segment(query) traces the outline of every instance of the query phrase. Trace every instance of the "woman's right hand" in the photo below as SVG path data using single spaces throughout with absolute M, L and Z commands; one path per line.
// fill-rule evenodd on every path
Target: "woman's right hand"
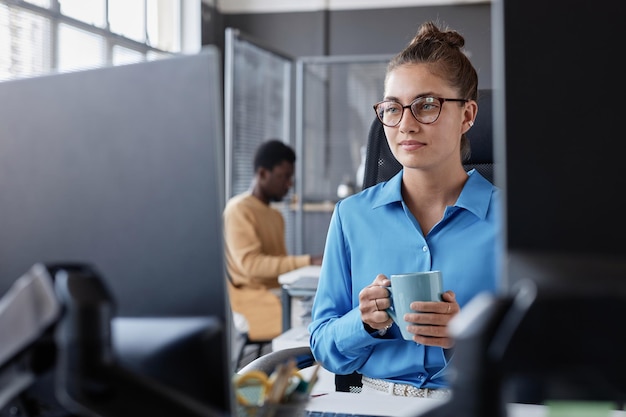
M 387 329 L 392 326 L 393 321 L 385 310 L 390 307 L 389 291 L 383 287 L 390 287 L 390 280 L 383 274 L 379 274 L 371 284 L 360 291 L 359 296 L 359 309 L 361 313 L 361 318 L 363 323 L 375 330 L 380 330 Z

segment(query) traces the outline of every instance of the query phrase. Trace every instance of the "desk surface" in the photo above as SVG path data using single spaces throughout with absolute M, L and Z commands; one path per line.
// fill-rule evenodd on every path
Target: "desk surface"
M 444 402 L 443 400 L 391 396 L 383 395 L 366 395 L 332 391 L 327 394 L 311 398 L 306 408 L 311 411 L 324 412 L 331 411 L 337 413 L 372 415 L 378 415 L 392 417 L 414 417 L 435 407 Z M 526 417 L 535 417 L 533 416 L 523 416 Z
M 309 345 L 309 339 L 310 335 L 306 326 L 296 326 L 298 327 L 293 327 L 283 333 L 272 340 L 272 351 L 283 350 L 289 348 L 307 346 Z
M 311 277 L 315 278 L 319 278 L 321 266 L 314 265 L 310 265 L 296 269 L 292 271 L 279 275 L 278 280 L 281 285 L 291 285 L 296 281 L 301 278 L 307 278 Z
M 384 394 L 365 395 L 340 392 L 330 392 L 327 394 L 312 398 L 306 408 L 311 411 L 323 412 L 328 411 L 368 415 L 378 415 L 392 417 L 418 417 L 422 414 L 442 404 L 448 400 L 442 400 L 422 398 L 389 396 Z M 507 411 L 508 417 L 548 417 L 552 415 L 549 407 L 540 405 L 518 404 L 507 404 Z M 626 417 L 626 411 L 610 411 L 607 417 Z

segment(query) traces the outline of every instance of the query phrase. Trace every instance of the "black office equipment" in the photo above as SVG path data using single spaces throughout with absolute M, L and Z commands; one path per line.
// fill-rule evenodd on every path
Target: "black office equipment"
M 232 404 L 229 386 L 231 371 L 229 343 L 230 312 L 225 291 L 221 223 L 223 203 L 223 143 L 220 57 L 217 49 L 208 48 L 201 53 L 124 66 L 32 78 L 0 83 L 0 230 L 0 294 L 4 294 L 14 282 L 35 264 L 92 266 L 108 291 L 94 299 L 94 309 L 103 316 L 97 324 L 105 327 L 111 320 L 111 345 L 104 344 L 101 349 L 110 348 L 124 373 L 149 378 L 220 412 L 230 413 Z M 25 395 L 35 402 L 50 394 L 50 386 L 59 384 L 44 374 Z M 38 344 L 36 348 L 53 352 L 53 346 Z M 111 406 L 109 415 L 123 416 Z M 118 371 L 106 375 L 117 379 Z
M 103 279 L 92 266 L 78 264 L 47 265 L 64 312 L 54 331 L 54 338 L 57 351 L 54 375 L 57 397 L 65 409 L 75 415 L 122 416 L 149 415 L 154 416 L 225 417 L 228 411 L 218 408 L 220 401 L 207 393 L 209 389 L 220 390 L 214 378 L 222 375 L 214 369 L 219 362 L 211 358 L 224 358 L 224 324 L 219 317 L 178 318 L 172 323 L 162 318 L 149 319 L 140 318 L 130 325 L 132 332 L 122 333 L 111 331 L 115 310 L 115 303 Z M 130 349 L 120 349 L 120 345 L 132 341 Z M 116 335 L 118 340 L 117 346 L 112 340 Z M 148 327 L 158 325 L 158 331 Z M 161 339 L 155 342 L 154 335 Z

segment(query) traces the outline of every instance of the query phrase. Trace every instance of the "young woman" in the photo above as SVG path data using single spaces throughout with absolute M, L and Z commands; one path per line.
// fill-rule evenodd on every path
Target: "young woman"
M 403 168 L 396 176 L 339 202 L 335 208 L 328 233 L 319 285 L 313 307 L 310 342 L 314 356 L 326 369 L 338 374 L 349 374 L 355 371 L 363 375 L 363 390 L 424 397 L 447 395 L 446 367 L 453 358 L 453 342 L 448 331 L 448 323 L 472 297 L 483 291 L 495 292 L 497 287 L 500 226 L 500 192 L 476 171 L 465 172 L 462 162 L 469 155 L 470 145 L 465 134 L 472 126 L 478 111 L 477 99 L 478 83 L 477 73 L 463 51 L 464 39 L 457 31 L 438 28 L 433 22 L 425 22 L 406 48 L 390 61 L 386 75 L 383 100 L 373 106 L 378 118 L 383 125 L 390 149 Z M 413 302 L 410 307 L 416 312 L 403 317 L 414 324 L 407 327 L 414 336 L 412 341 L 406 341 L 385 310 L 389 306 L 388 277 L 392 274 L 430 270 L 442 270 L 445 291 L 440 302 Z

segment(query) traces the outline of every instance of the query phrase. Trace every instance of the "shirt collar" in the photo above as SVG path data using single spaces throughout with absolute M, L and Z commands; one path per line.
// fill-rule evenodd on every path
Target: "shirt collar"
M 469 177 L 462 190 L 454 206 L 465 209 L 473 213 L 482 220 L 486 217 L 491 199 L 492 192 L 496 188 L 476 170 L 473 169 L 468 172 Z M 401 189 L 402 169 L 397 174 L 386 182 L 379 185 L 380 189 L 373 203 L 373 208 L 393 203 L 402 201 Z

